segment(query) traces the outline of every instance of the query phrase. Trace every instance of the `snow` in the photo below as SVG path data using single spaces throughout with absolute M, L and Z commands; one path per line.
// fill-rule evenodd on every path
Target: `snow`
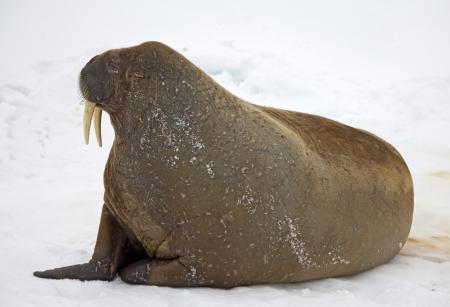
M 0 306 L 118 306 L 129 305 L 178 306 L 450 306 L 450 1 L 276 1 L 217 2 L 205 1 L 46 1 L 32 2 L 6 0 L 0 4 L 0 160 L 0 258 L 2 266 L 0 277 Z M 32 271 L 88 261 L 93 248 L 102 204 L 102 173 L 114 135 L 108 121 L 104 120 L 104 146 L 100 149 L 93 144 L 87 147 L 82 142 L 82 106 L 76 89 L 79 70 L 93 55 L 108 49 L 134 45 L 148 40 L 159 40 L 178 50 L 232 92 L 252 102 L 322 115 L 373 132 L 391 143 L 400 151 L 410 167 L 415 182 L 415 212 L 411 238 L 400 255 L 387 264 L 359 275 L 288 285 L 270 285 L 234 288 L 230 290 L 210 289 L 177 289 L 128 285 L 117 279 L 112 282 L 51 281 L 32 277 Z

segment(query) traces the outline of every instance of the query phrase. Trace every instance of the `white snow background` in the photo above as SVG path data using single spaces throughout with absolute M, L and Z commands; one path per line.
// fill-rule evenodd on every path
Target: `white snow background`
M 450 306 L 450 1 L 206 1 L 21 1 L 1 0 L 0 8 L 0 306 L 322 306 Z M 133 286 L 116 279 L 112 282 L 47 281 L 32 276 L 33 271 L 88 261 L 94 246 L 102 202 L 102 173 L 114 134 L 106 117 L 103 124 L 105 146 L 99 150 L 95 143 L 85 147 L 82 140 L 82 108 L 77 87 L 78 72 L 92 56 L 109 49 L 135 45 L 148 40 L 158 40 L 179 51 L 232 92 L 251 102 L 322 115 L 377 134 L 395 146 L 401 153 L 410 167 L 415 182 L 415 211 L 411 239 L 399 256 L 388 263 L 363 274 L 296 284 L 240 287 L 229 290 L 211 289 L 175 289 L 151 286 Z

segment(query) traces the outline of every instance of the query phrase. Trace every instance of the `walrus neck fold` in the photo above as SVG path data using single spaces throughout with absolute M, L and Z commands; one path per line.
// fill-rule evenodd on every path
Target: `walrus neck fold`
M 111 113 L 110 115 L 111 123 L 115 132 L 116 144 L 121 145 L 125 143 L 132 138 L 133 131 L 135 131 L 140 121 L 140 117 L 136 117 L 133 121 L 133 116 L 126 116 L 129 114 L 119 113 Z

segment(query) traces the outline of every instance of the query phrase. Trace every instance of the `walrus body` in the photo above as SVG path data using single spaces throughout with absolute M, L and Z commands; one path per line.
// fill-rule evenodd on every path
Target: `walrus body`
M 135 47 L 109 51 L 91 60 L 82 71 L 80 79 L 83 96 L 97 107 L 109 112 L 116 136 L 105 170 L 104 181 L 105 186 L 104 205 L 96 247 L 91 261 L 85 264 L 34 273 L 39 277 L 111 280 L 117 272 L 126 282 L 170 286 L 204 286 L 227 287 L 251 284 L 293 282 L 358 273 L 386 262 L 397 254 L 407 239 L 412 219 L 413 205 L 413 185 L 407 166 L 394 148 L 374 135 L 318 116 L 259 106 L 244 101 L 229 93 L 181 55 L 161 43 L 149 42 Z

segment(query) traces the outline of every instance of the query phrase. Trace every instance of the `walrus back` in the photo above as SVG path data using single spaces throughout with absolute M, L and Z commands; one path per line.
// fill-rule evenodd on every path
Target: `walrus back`
M 411 227 L 413 210 L 413 187 L 411 175 L 403 159 L 394 147 L 380 138 L 368 132 L 345 125 L 335 121 L 318 116 L 266 107 L 257 107 L 262 111 L 296 133 L 306 148 L 310 152 L 309 156 L 315 166 L 317 175 L 315 199 L 310 200 L 316 204 L 310 213 L 313 217 L 315 213 L 320 211 L 321 220 L 326 226 L 316 236 L 318 242 L 325 243 L 327 237 L 343 242 L 341 254 L 349 262 L 349 266 L 342 266 L 332 272 L 333 276 L 352 274 L 376 266 L 389 260 L 396 255 L 405 243 Z M 360 263 L 353 267 L 350 262 Z

